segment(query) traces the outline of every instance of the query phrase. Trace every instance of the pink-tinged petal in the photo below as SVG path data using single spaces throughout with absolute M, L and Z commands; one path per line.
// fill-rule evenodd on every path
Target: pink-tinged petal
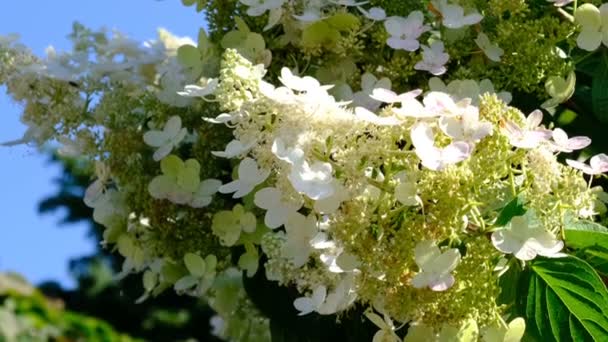
M 471 147 L 468 143 L 464 142 L 454 142 L 449 145 L 443 149 L 442 154 L 442 160 L 446 163 L 453 164 L 457 163 L 466 159 L 470 156 L 471 152 Z
M 431 281 L 431 275 L 427 273 L 422 272 L 417 274 L 411 279 L 411 283 L 413 287 L 418 288 L 423 288 L 428 286 Z
M 561 146 L 565 146 L 568 142 L 568 137 L 566 133 L 566 132 L 559 128 L 556 128 L 552 133 L 552 137 L 555 142 L 559 145 Z
M 576 137 L 570 138 L 567 143 L 567 147 L 572 150 L 578 150 L 583 149 L 590 145 L 592 141 L 591 140 L 590 138 L 582 136 L 578 136 Z
M 535 110 L 531 113 L 529 115 L 526 119 L 526 128 L 530 130 L 531 130 L 539 126 L 542 122 L 543 115 L 542 111 L 537 109 L 538 110 Z
M 599 172 L 598 172 L 591 167 L 584 163 L 577 161 L 569 159 L 567 159 L 566 162 L 571 167 L 579 170 L 586 174 L 592 175 L 599 174 Z
M 444 291 L 448 289 L 454 285 L 455 279 L 452 274 L 446 274 L 437 279 L 432 280 L 429 284 L 429 288 L 433 291 L 438 291 L 436 292 Z
M 598 174 L 603 173 L 608 171 L 608 156 L 604 154 L 599 154 L 591 158 L 590 163 L 591 169 L 595 171 L 596 173 L 594 174 Z

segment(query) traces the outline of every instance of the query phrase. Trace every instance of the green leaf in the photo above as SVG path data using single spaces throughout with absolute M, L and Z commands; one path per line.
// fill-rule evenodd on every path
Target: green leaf
M 589 221 L 581 220 L 577 221 L 567 222 L 564 231 L 566 245 L 571 248 L 580 249 L 588 248 L 594 246 L 599 246 L 607 250 L 608 250 L 608 228 L 602 226 L 602 225 Z
M 533 336 L 542 341 L 604 341 L 608 335 L 608 292 L 603 282 L 591 266 L 579 258 L 568 256 L 569 257 L 551 259 L 543 258 L 535 260 L 531 266 L 532 272 L 529 282 L 525 308 L 525 314 L 528 328 L 526 333 Z
M 605 52 L 597 68 L 592 80 L 592 106 L 595 116 L 601 121 L 608 124 L 608 53 Z
M 510 222 L 513 217 L 520 216 L 524 215 L 526 213 L 526 209 L 524 206 L 523 199 L 519 196 L 508 203 L 501 211 L 495 223 L 495 226 L 505 226 Z
M 605 277 L 608 277 L 608 249 L 597 246 L 592 247 L 580 250 L 576 255 L 588 263 L 600 274 Z

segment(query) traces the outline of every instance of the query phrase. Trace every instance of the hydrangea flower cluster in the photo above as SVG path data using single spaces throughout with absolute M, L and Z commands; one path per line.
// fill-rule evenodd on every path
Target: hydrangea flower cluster
M 517 299 L 504 302 L 506 273 L 532 269 L 537 261 L 568 259 L 571 247 L 566 238 L 566 225 L 604 215 L 606 194 L 591 182 L 608 170 L 608 155 L 592 155 L 588 164 L 573 155 L 591 146 L 590 137 L 569 135 L 540 110 L 522 112 L 517 106 L 524 94 L 538 98 L 534 107 L 554 108 L 569 100 L 576 86 L 574 49 L 600 50 L 605 8 L 554 0 L 532 6 L 521 1 L 480 1 L 211 0 L 196 2 L 209 18 L 210 32 L 200 31 L 197 42 L 159 30 L 159 39 L 141 45 L 118 33 L 96 32 L 75 24 L 72 53 L 58 53 L 49 48 L 46 59 L 39 59 L 13 39 L 0 39 L 0 81 L 24 108 L 22 120 L 30 129 L 16 143 L 60 142 L 62 152 L 89 162 L 94 180 L 85 193 L 84 202 L 94 210 L 94 220 L 105 227 L 103 244 L 125 257 L 121 275 L 143 273 L 143 301 L 168 290 L 205 299 L 218 314 L 211 322 L 217 335 L 234 341 L 269 341 L 270 323 L 250 298 L 251 282 L 261 278 L 298 293 L 288 300 L 294 316 L 332 315 L 345 320 L 353 312 L 377 327 L 373 341 L 520 341 L 530 318 L 511 309 Z M 561 50 L 565 41 L 571 49 Z

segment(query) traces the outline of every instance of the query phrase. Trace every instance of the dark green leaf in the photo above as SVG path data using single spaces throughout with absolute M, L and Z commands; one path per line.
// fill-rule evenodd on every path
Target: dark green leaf
M 496 221 L 495 226 L 505 226 L 510 222 L 513 217 L 517 216 L 521 216 L 525 214 L 526 210 L 523 204 L 522 198 L 518 196 L 508 203 L 501 211 Z
M 608 277 L 608 250 L 598 246 L 592 247 L 580 250 L 576 255 L 588 263 L 600 274 L 605 277 Z
M 608 53 L 604 53 L 601 60 L 597 67 L 592 80 L 592 105 L 595 116 L 601 121 L 605 123 L 608 122 Z
M 531 264 L 532 272 L 529 282 L 525 310 L 528 334 L 542 341 L 602 341 L 608 339 L 608 292 L 603 282 L 591 266 L 581 259 L 571 256 L 551 259 L 544 258 L 538 259 Z

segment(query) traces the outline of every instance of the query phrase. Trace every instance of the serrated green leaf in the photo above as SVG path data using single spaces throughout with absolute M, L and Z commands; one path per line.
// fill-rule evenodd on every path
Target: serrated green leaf
M 598 246 L 608 250 L 608 228 L 594 222 L 582 220 L 578 221 L 574 221 L 566 223 L 564 231 L 566 245 L 571 248 L 580 249 L 588 248 L 594 246 Z
M 592 106 L 595 116 L 601 121 L 608 124 L 608 53 L 604 52 L 601 62 L 598 65 L 592 79 Z
M 542 341 L 582 341 L 593 340 L 598 341 L 605 340 L 608 335 L 608 292 L 604 284 L 592 267 L 582 260 L 572 256 L 551 259 L 545 258 L 537 259 L 531 264 L 532 274 L 529 282 L 525 313 L 528 326 L 527 333 L 537 337 Z
M 508 224 L 514 216 L 523 216 L 526 212 L 522 198 L 518 196 L 508 203 L 501 211 L 495 223 L 495 226 L 504 226 Z

